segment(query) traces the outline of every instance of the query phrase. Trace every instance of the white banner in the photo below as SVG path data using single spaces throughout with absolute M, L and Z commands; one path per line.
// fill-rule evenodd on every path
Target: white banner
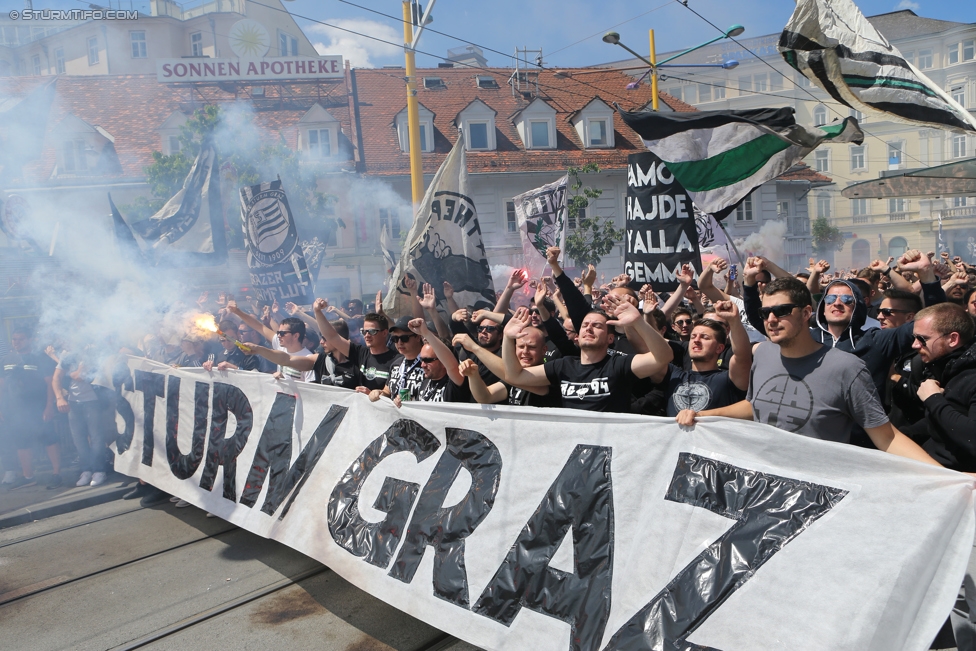
M 482 648 L 599 651 L 664 648 L 870 650 L 927 649 L 951 608 L 973 545 L 972 479 L 962 474 L 847 445 L 812 440 L 754 423 L 713 418 L 686 432 L 667 419 L 522 407 L 407 403 L 401 408 L 348 391 L 303 383 L 279 382 L 264 374 L 177 369 L 131 357 L 132 376 L 122 391 L 115 469 L 140 478 L 259 535 L 273 538 L 322 562 L 361 589 L 426 622 Z

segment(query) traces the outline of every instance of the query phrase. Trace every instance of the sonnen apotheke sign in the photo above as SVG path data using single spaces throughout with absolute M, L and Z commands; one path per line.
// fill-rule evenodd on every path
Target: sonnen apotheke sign
M 260 59 L 157 59 L 157 80 L 164 83 L 210 81 L 258 81 L 324 79 L 340 78 L 344 75 L 342 56 L 304 57 L 297 56 Z

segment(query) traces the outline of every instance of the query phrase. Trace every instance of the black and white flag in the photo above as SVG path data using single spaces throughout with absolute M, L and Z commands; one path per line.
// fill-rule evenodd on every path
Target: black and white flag
M 311 278 L 288 201 L 280 180 L 241 188 L 242 219 L 251 282 L 260 300 L 270 303 L 277 299 L 281 303 L 288 301 L 301 305 L 311 304 Z
M 130 225 L 146 258 L 156 264 L 168 264 L 177 266 L 220 265 L 227 257 L 223 215 L 219 185 L 219 174 L 216 167 L 216 150 L 209 141 L 204 141 L 182 188 L 152 217 Z
M 523 246 L 523 263 L 531 278 L 539 278 L 547 268 L 546 249 L 554 246 L 563 249 L 566 237 L 567 217 L 567 196 L 568 174 L 556 181 L 529 191 L 513 198 L 519 231 Z M 562 262 L 563 252 L 559 260 Z
M 384 300 L 383 308 L 386 313 L 395 317 L 411 314 L 404 282 L 408 274 L 421 283 L 431 283 L 439 300 L 443 299 L 443 282 L 448 281 L 452 285 L 458 305 L 479 305 L 485 308 L 493 307 L 496 300 L 490 269 L 483 243 L 475 205 L 469 193 L 463 135 L 459 134 L 458 141 L 435 175 L 416 214 L 391 280 L 391 289 Z

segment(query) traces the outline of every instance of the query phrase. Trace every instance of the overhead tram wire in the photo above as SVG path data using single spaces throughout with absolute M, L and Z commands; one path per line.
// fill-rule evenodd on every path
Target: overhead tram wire
M 550 56 L 554 54 L 565 50 L 597 36 L 602 36 L 605 32 L 630 22 L 644 16 L 659 10 L 671 4 L 679 2 L 679 0 L 669 0 L 669 1 L 643 13 L 599 31 L 561 48 L 555 50 L 549 53 Z
M 819 99 L 808 89 L 797 84 L 793 78 L 781 71 L 764 59 L 760 57 L 754 52 L 734 37 L 727 37 L 761 61 L 768 67 L 786 79 L 792 84 L 810 96 L 811 99 L 827 106 L 828 104 L 823 102 Z M 680 4 L 718 31 L 725 32 L 717 25 L 689 6 L 687 0 L 679 1 Z M 918 163 L 921 167 L 928 167 L 921 160 L 911 155 L 907 151 L 903 151 L 903 155 Z M 862 132 L 871 137 L 887 145 L 886 141 L 879 137 L 862 128 Z M 846 117 L 831 106 L 831 110 L 842 119 Z

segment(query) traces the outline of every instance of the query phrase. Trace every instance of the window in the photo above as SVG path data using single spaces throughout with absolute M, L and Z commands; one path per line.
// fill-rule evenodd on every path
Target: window
M 446 85 L 441 77 L 424 77 L 423 79 L 424 89 L 446 89 Z
M 824 193 L 817 196 L 816 200 L 817 218 L 824 218 L 829 219 L 832 213 L 831 208 L 831 200 L 830 195 Z
M 297 39 L 294 37 L 284 32 L 279 32 L 279 52 L 280 56 L 297 56 L 298 54 Z
M 855 109 L 850 109 L 849 113 L 851 118 L 853 118 L 859 122 L 859 124 L 863 122 L 865 118 L 863 113 Z
M 331 157 L 331 135 L 329 129 L 312 129 L 308 131 L 309 157 L 316 159 L 323 159 Z
M 906 252 L 908 248 L 908 244 L 906 239 L 902 237 L 894 237 L 889 241 L 888 250 L 888 255 L 897 259 Z
M 395 239 L 399 239 L 400 235 L 400 220 L 396 209 L 382 209 L 379 211 L 380 231 L 381 233 L 386 228 L 391 238 Z
M 953 135 L 951 138 L 951 154 L 953 158 L 962 158 L 967 156 L 967 137 L 964 135 Z
M 905 213 L 907 210 L 907 201 L 903 198 L 888 198 L 888 211 L 892 214 L 896 214 Z
M 550 142 L 549 121 L 529 121 L 530 133 L 530 148 L 551 148 Z
M 607 132 L 608 128 L 606 119 L 589 119 L 588 124 L 589 130 L 588 145 L 592 147 L 595 146 L 606 146 L 608 142 Z
M 783 217 L 788 217 L 790 214 L 790 205 L 789 201 L 781 201 L 777 203 L 777 215 Z
M 815 151 L 815 170 L 819 172 L 830 172 L 829 150 L 825 149 L 819 149 Z
M 91 37 L 87 40 L 88 52 L 88 62 L 90 66 L 98 64 L 99 60 L 99 56 L 98 41 L 97 37 Z
M 62 147 L 63 161 L 63 168 L 65 172 L 82 172 L 87 170 L 87 163 L 85 151 L 86 148 L 84 140 L 66 141 Z
M 757 92 L 766 92 L 768 89 L 767 75 L 763 74 L 761 75 L 755 75 L 753 79 L 754 85 L 754 90 Z
M 898 169 L 902 161 L 902 151 L 903 143 L 897 142 L 888 142 L 888 157 L 889 169 Z
M 739 78 L 738 87 L 739 87 L 740 95 L 742 95 L 752 90 L 752 76 L 744 76 Z
M 168 136 L 169 155 L 173 155 L 181 151 L 182 147 L 182 144 L 178 136 L 174 135 Z
M 469 134 L 468 143 L 468 149 L 477 150 L 489 150 L 488 123 L 484 122 L 473 122 L 468 125 Z
M 814 126 L 822 126 L 826 125 L 827 121 L 827 109 L 822 105 L 818 105 L 814 110 L 813 114 L 814 118 Z
M 690 85 L 683 88 L 683 99 L 686 103 L 693 104 L 697 103 L 697 85 Z
M 959 207 L 963 207 L 967 206 L 967 197 L 953 197 L 953 208 Z
M 865 156 L 865 150 L 864 146 L 852 146 L 850 149 L 850 166 L 852 170 L 866 169 Z
M 508 201 L 506 204 L 506 213 L 507 233 L 513 234 L 518 232 L 517 216 L 514 202 Z
M 976 40 L 971 40 L 962 42 L 962 60 L 965 61 L 973 60 L 976 56 Z
M 428 147 L 427 128 L 427 123 L 420 123 L 420 131 L 419 138 L 421 147 L 421 151 L 429 151 L 432 149 Z
M 130 36 L 131 54 L 132 58 L 147 58 L 147 50 L 146 35 L 145 31 L 129 31 Z
M 493 76 L 480 76 L 480 75 L 476 77 L 477 81 L 477 87 L 484 89 L 495 89 L 499 88 L 499 85 Z
M 33 55 L 31 59 L 32 63 L 32 69 L 35 76 L 41 76 L 41 64 L 39 55 Z
M 804 88 L 809 88 L 811 85 L 811 81 L 804 75 L 802 73 L 798 73 L 797 76 L 796 83 L 799 87 Z
M 856 199 L 851 199 L 851 213 L 853 217 L 853 223 L 858 224 L 869 223 L 867 200 L 866 198 L 858 198 Z
M 195 32 L 190 34 L 191 56 L 196 57 L 203 57 L 203 43 L 202 32 Z
M 726 87 L 723 85 L 716 85 L 711 87 L 714 100 L 721 100 L 726 98 Z
M 933 68 L 933 58 L 932 49 L 921 49 L 918 53 L 918 68 L 922 70 Z
M 698 84 L 698 94 L 700 102 L 708 102 L 712 101 L 712 86 L 705 84 Z
M 770 83 L 769 85 L 770 91 L 781 91 L 783 88 L 783 84 L 784 76 L 777 72 L 770 74 Z
M 735 218 L 736 222 L 753 222 L 753 206 L 751 193 L 749 194 L 739 206 L 735 210 Z
M 63 48 L 57 48 L 54 53 L 55 54 L 56 70 L 57 74 L 65 74 L 65 63 L 64 52 Z
M 957 85 L 950 87 L 949 93 L 953 100 L 960 104 L 961 106 L 966 107 L 966 86 L 964 82 Z

